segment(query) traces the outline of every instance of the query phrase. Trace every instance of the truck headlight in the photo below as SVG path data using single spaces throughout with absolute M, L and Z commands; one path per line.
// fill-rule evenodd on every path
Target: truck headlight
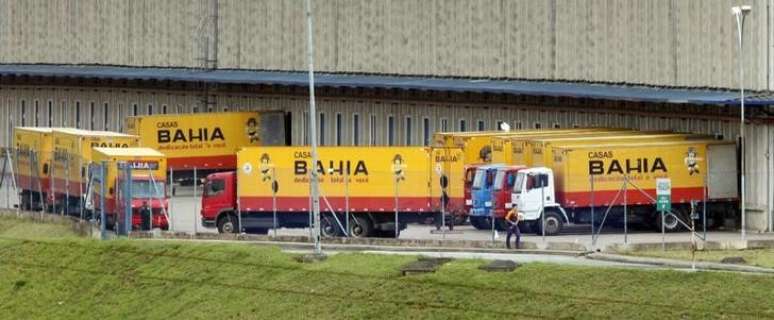
M 471 199 L 466 199 L 465 202 L 466 205 L 472 205 L 472 203 L 473 203 Z
M 490 201 L 486 201 L 485 204 L 486 207 L 492 207 L 492 202 Z

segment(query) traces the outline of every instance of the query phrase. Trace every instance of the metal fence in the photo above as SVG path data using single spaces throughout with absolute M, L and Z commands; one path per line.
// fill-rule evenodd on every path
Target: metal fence
M 110 168 L 67 154 L 43 155 L 31 150 L 7 148 L 0 151 L 0 207 L 74 217 L 91 221 L 105 232 L 127 233 L 132 230 L 153 228 L 193 234 L 219 232 L 218 221 L 202 218 L 202 199 L 216 192 L 204 179 L 214 171 L 195 168 L 169 168 L 165 181 L 137 181 L 132 174 L 148 170 L 129 166 L 112 168 L 121 183 L 103 182 Z M 541 236 L 539 241 L 549 241 L 551 230 L 561 223 L 563 233 L 582 238 L 597 249 L 601 237 L 616 237 L 618 242 L 632 243 L 632 234 L 656 234 L 690 230 L 689 234 L 704 241 L 713 236 L 709 231 L 720 229 L 736 233 L 741 224 L 736 197 L 709 199 L 707 168 L 699 168 L 689 193 L 678 182 L 674 185 L 669 209 L 658 211 L 653 174 L 624 174 L 617 177 L 557 174 L 554 178 L 557 188 L 578 191 L 560 193 L 542 189 L 537 199 L 546 199 L 535 219 L 520 223 L 522 233 Z M 485 216 L 485 225 L 457 225 L 451 215 L 440 214 L 460 211 L 442 200 L 443 191 L 452 196 L 452 203 L 459 204 L 461 176 L 404 167 L 389 172 L 369 171 L 367 177 L 353 167 L 343 169 L 333 166 L 317 173 L 321 183 L 321 228 L 326 236 L 362 236 L 364 226 L 361 218 L 368 214 L 379 217 L 377 223 L 392 226 L 391 232 L 374 232 L 369 236 L 411 238 L 415 237 L 446 238 L 451 227 L 456 231 L 452 238 L 503 241 L 500 233 L 509 231 L 503 218 L 507 210 L 491 211 Z M 231 231 L 277 235 L 305 235 L 310 229 L 308 186 L 311 170 L 296 172 L 297 168 L 283 169 L 267 166 L 241 170 L 239 186 L 235 191 L 238 201 L 233 209 L 234 219 Z M 429 187 L 416 185 L 415 176 L 427 174 L 420 181 L 431 181 L 430 191 L 423 195 L 418 191 Z M 441 175 L 448 179 L 448 190 L 442 190 Z M 432 220 L 437 228 L 416 226 Z M 262 227 L 253 229 L 257 219 L 264 219 Z M 729 190 L 735 191 L 738 184 L 730 180 Z M 503 204 L 500 199 L 491 202 L 492 208 Z M 417 213 L 412 218 L 395 211 Z M 506 186 L 507 193 L 512 194 L 515 186 Z M 242 216 L 242 212 L 263 214 Z M 407 230 L 400 231 L 406 224 L 412 224 Z M 383 181 L 374 180 L 376 176 L 384 176 Z M 422 229 L 422 234 L 407 231 Z M 436 235 L 436 229 L 447 231 Z M 133 204 L 133 199 L 145 199 Z M 762 174 L 748 171 L 748 175 Z

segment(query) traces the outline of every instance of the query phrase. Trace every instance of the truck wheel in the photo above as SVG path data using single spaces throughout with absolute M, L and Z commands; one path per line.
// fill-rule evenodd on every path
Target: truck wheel
M 336 237 L 340 235 L 340 229 L 334 218 L 328 215 L 323 215 L 321 218 L 321 237 Z
M 461 215 L 453 215 L 454 219 L 454 225 L 461 226 L 459 225 L 464 225 L 467 221 L 467 216 Z
M 237 222 L 235 217 L 231 214 L 227 214 L 218 219 L 217 226 L 219 233 L 237 233 Z
M 351 228 L 350 233 L 352 237 L 359 238 L 363 238 L 371 236 L 373 233 L 373 227 L 369 218 L 357 215 L 351 218 L 350 227 Z
M 544 213 L 545 217 L 545 234 L 553 236 L 559 234 L 563 228 L 563 219 L 559 213 L 552 211 L 547 211 Z M 534 222 L 535 229 L 537 234 L 542 234 L 542 228 L 543 222 L 540 218 Z
M 478 217 L 474 217 L 472 215 L 469 219 L 470 223 L 475 229 L 479 230 L 481 229 L 480 226 Z

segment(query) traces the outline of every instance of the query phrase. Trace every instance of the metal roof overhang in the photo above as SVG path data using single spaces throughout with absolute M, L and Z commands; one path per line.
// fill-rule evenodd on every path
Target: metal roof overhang
M 498 80 L 446 78 L 347 74 L 315 73 L 315 83 L 317 87 L 373 88 L 450 92 L 467 92 L 501 94 L 582 98 L 660 103 L 678 103 L 720 105 L 739 105 L 739 91 L 663 88 L 640 86 L 551 81 Z M 218 69 L 211 70 L 180 68 L 104 66 L 88 65 L 7 64 L 0 65 L 0 76 L 26 76 L 83 78 L 121 80 L 145 80 L 239 84 L 295 86 L 308 86 L 308 74 L 304 72 L 239 70 Z M 746 105 L 774 105 L 774 96 L 753 95 L 745 99 Z

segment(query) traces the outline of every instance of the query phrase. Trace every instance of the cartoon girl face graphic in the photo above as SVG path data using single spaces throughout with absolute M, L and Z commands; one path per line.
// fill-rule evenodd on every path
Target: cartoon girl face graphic
M 262 176 L 262 181 L 267 181 L 271 179 L 271 166 L 269 154 L 265 153 L 261 155 L 260 162 L 259 170 Z
M 703 158 L 698 157 L 698 153 L 694 147 L 689 147 L 685 157 L 684 162 L 687 168 L 689 175 L 700 174 L 700 168 L 699 163 Z
M 255 118 L 249 118 L 246 124 L 246 134 L 251 144 L 255 144 L 255 143 L 259 142 L 258 126 L 257 121 Z
M 394 175 L 396 179 L 396 181 L 404 181 L 405 179 L 405 174 L 404 170 L 405 166 L 403 162 L 402 156 L 398 154 L 397 154 L 393 157 L 392 164 L 392 170 Z

